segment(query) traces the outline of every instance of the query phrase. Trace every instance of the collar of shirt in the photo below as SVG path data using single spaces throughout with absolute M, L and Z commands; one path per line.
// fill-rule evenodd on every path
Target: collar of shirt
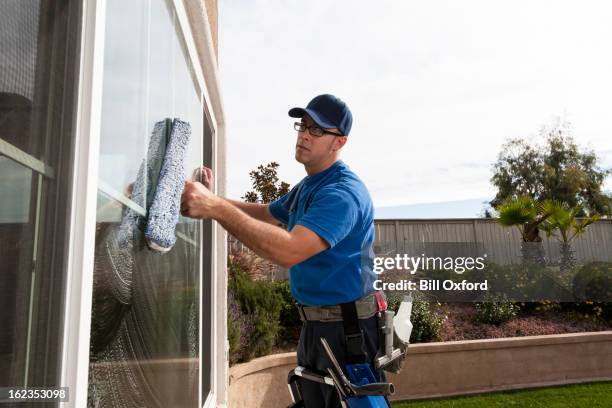
M 306 176 L 303 180 L 304 184 L 309 185 L 311 185 L 324 177 L 332 172 L 336 169 L 346 165 L 341 161 L 343 160 L 338 160 L 335 162 L 330 166 L 326 169 L 318 173 L 311 176 Z

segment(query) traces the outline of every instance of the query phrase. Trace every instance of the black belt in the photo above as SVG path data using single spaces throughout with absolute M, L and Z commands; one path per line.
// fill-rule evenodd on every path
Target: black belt
M 342 321 L 344 330 L 346 353 L 347 357 L 346 361 L 350 364 L 364 363 L 368 361 L 368 357 L 365 348 L 365 342 L 363 332 L 359 326 L 359 318 L 368 318 L 373 316 L 379 311 L 376 296 L 372 293 L 359 300 L 331 306 L 309 306 L 297 305 L 298 312 L 302 321 Z M 361 313 L 358 313 L 358 303 L 359 307 Z
M 298 313 L 302 321 L 322 321 L 324 322 L 343 321 L 343 313 L 340 305 L 308 306 L 297 304 Z M 380 310 L 377 301 L 375 294 L 371 293 L 356 301 L 357 314 L 359 319 L 364 319 L 372 317 Z

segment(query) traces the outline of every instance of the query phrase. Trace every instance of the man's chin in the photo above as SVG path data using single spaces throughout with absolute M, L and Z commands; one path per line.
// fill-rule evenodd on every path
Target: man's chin
M 306 163 L 305 162 L 305 157 L 301 154 L 299 150 L 296 150 L 295 155 L 295 160 L 302 164 Z

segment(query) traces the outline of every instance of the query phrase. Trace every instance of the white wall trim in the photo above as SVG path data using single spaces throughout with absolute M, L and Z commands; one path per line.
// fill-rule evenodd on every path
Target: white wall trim
M 193 35 L 194 43 L 199 59 L 206 86 L 203 89 L 205 100 L 212 111 L 212 115 L 211 119 L 214 125 L 218 127 L 225 124 L 225 121 L 222 104 L 221 88 L 219 78 L 216 55 L 206 8 L 204 1 L 183 0 L 184 5 Z
M 64 406 L 71 407 L 87 407 L 92 288 L 93 278 L 99 146 L 104 42 L 105 14 L 106 4 L 105 0 L 84 0 L 83 5 L 78 97 L 76 121 L 76 134 L 73 171 L 68 260 L 62 352 L 61 385 L 69 387 L 69 402 Z
M 192 31 L 188 19 L 187 12 L 181 0 L 172 0 L 172 1 L 179 25 L 187 51 L 188 57 L 194 70 L 195 75 L 199 90 L 203 93 L 206 86 L 201 66 L 198 58 Z M 199 102 L 204 102 L 201 98 Z
M 213 154 L 213 169 L 216 181 L 216 193 L 223 196 L 226 190 L 225 153 L 225 121 L 216 55 L 206 8 L 204 0 L 182 0 L 187 15 L 205 84 L 202 90 L 213 128 L 214 149 Z M 213 347 L 214 359 L 213 363 L 212 392 L 217 407 L 225 407 L 228 401 L 229 375 L 229 368 L 227 332 L 226 322 L 227 316 L 227 268 L 226 264 L 227 254 L 227 238 L 225 230 L 216 222 L 214 222 L 213 283 L 213 289 L 216 308 L 213 315 L 213 328 L 214 332 Z

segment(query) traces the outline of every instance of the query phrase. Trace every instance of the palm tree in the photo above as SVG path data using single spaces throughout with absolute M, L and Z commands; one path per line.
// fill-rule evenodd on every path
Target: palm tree
M 520 196 L 515 198 L 511 197 L 507 199 L 495 209 L 499 212 L 498 222 L 502 225 L 511 227 L 516 226 L 520 232 L 522 239 L 521 250 L 522 260 L 524 264 L 529 263 L 545 264 L 544 250 L 542 244 L 542 239 L 539 233 L 539 228 L 542 224 L 551 214 L 549 206 L 546 202 L 540 203 L 528 196 Z
M 582 213 L 583 207 L 579 204 L 572 208 L 566 203 L 555 201 L 546 203 L 546 210 L 552 213 L 541 226 L 541 229 L 545 231 L 548 237 L 553 236 L 559 241 L 561 257 L 560 264 L 561 270 L 566 270 L 570 268 L 574 265 L 575 260 L 570 242 L 577 236 L 585 232 L 586 228 L 601 217 L 597 214 L 578 219 L 578 215 Z M 556 230 L 559 234 L 554 234 Z

